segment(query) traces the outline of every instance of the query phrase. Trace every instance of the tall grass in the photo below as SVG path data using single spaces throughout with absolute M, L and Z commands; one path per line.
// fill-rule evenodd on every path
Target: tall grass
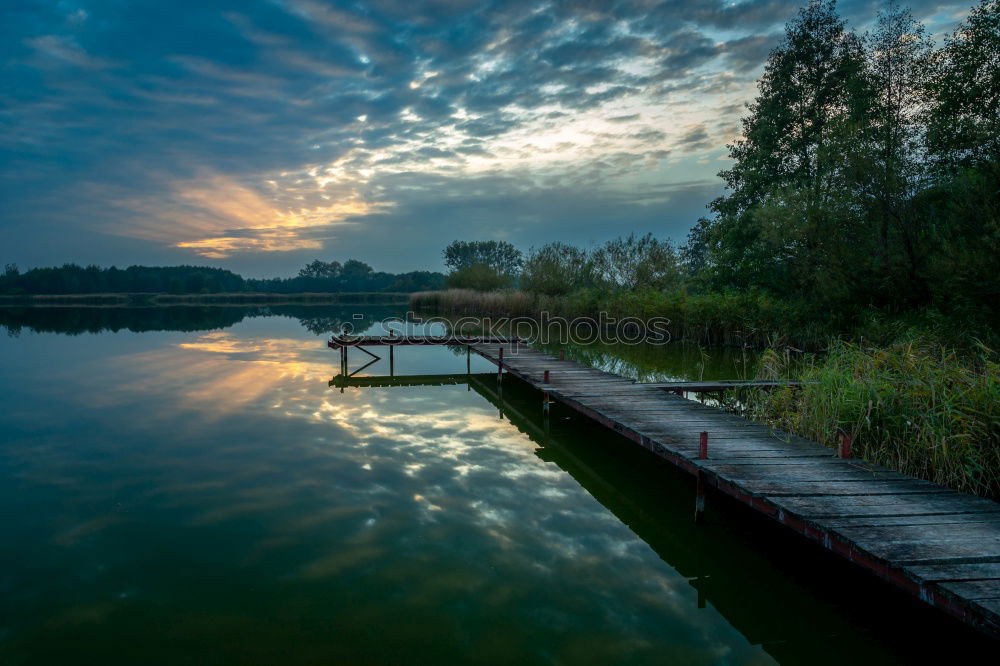
M 430 310 L 441 314 L 470 315 L 537 316 L 544 311 L 556 316 L 597 318 L 602 311 L 615 318 L 634 317 L 644 320 L 657 317 L 670 319 L 671 338 L 712 346 L 749 346 L 762 347 L 782 343 L 815 348 L 823 345 L 834 331 L 832 319 L 819 320 L 799 304 L 777 300 L 760 293 L 733 293 L 689 294 L 681 290 L 669 292 L 650 290 L 626 291 L 580 290 L 567 295 L 555 296 L 517 290 L 481 291 L 450 289 L 442 291 L 413 293 L 409 300 L 414 310 Z
M 807 383 L 802 387 L 755 393 L 743 399 L 742 406 L 750 417 L 833 447 L 839 430 L 852 433 L 855 455 L 896 470 L 967 492 L 1000 499 L 1000 355 L 983 345 L 961 353 L 926 338 L 909 338 L 881 348 L 837 340 L 823 355 L 800 357 L 770 350 L 763 355 L 758 378 L 791 377 Z

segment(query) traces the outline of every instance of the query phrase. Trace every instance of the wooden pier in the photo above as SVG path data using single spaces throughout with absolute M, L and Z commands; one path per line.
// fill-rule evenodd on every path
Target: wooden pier
M 817 443 L 764 426 L 677 395 L 675 383 L 645 384 L 534 350 L 522 343 L 506 343 L 492 339 L 458 342 L 496 366 L 498 380 L 510 374 L 542 392 L 543 410 L 559 403 L 619 433 L 697 478 L 696 520 L 702 516 L 706 488 L 715 488 L 935 607 L 992 636 L 1000 638 L 1000 504 L 958 492 L 850 457 L 849 438 L 837 453 Z M 722 386 L 685 386 L 681 390 L 722 390 Z M 382 338 L 359 344 L 393 344 Z

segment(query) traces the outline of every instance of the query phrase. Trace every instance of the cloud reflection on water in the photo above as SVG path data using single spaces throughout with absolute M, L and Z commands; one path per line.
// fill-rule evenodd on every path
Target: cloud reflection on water
M 766 658 L 714 611 L 696 611 L 691 586 L 558 466 L 535 456 L 536 445 L 479 396 L 460 386 L 349 390 L 342 393 L 326 386 L 335 362 L 318 340 L 222 330 L 77 363 L 49 390 L 64 409 L 36 442 L 24 440 L 0 453 L 0 471 L 17 468 L 40 541 L 29 540 L 60 574 L 42 584 L 23 571 L 18 585 L 39 584 L 49 600 L 72 591 L 77 600 L 51 622 L 56 633 L 80 624 L 107 631 L 117 609 L 182 608 L 220 626 L 260 612 L 247 607 L 229 587 L 251 586 L 274 615 L 358 628 L 379 625 L 388 644 L 405 645 L 415 628 L 447 645 L 461 635 L 469 655 L 490 646 L 499 660 L 527 650 L 569 659 L 588 644 L 591 659 L 683 654 L 710 661 L 732 650 L 751 661 Z M 43 406 L 29 400 L 22 407 L 23 418 L 37 417 Z M 425 361 L 432 367 L 454 360 L 445 350 Z M 372 649 L 362 630 L 352 640 Z M 79 583 L 84 570 L 94 570 L 90 583 Z M 42 511 L 56 500 L 59 511 Z

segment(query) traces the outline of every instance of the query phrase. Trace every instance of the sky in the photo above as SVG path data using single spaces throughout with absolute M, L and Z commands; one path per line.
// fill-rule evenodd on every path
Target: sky
M 111 265 L 204 264 L 222 266 L 252 277 L 291 275 L 310 260 L 360 259 L 383 271 L 443 270 L 441 251 L 451 240 L 508 240 L 523 249 L 558 240 L 586 247 L 628 233 L 653 233 L 679 242 L 723 186 L 716 174 L 728 166 L 726 144 L 739 136 L 739 122 L 766 59 L 800 4 L 775 0 L 668 0 L 545 2 L 450 0 L 377 0 L 350 2 L 315 0 L 146 0 L 43 1 L 3 0 L 0 13 L 0 262 L 27 267 L 68 263 Z M 936 37 L 953 30 L 972 4 L 916 0 L 908 5 Z M 874 20 L 880 1 L 848 0 L 838 4 L 851 26 L 863 31 Z

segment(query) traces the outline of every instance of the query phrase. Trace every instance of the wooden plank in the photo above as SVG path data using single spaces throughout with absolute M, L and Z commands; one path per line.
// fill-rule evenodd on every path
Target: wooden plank
M 1000 600 L 1000 580 L 994 579 L 992 580 L 980 580 L 937 583 L 938 587 L 947 591 L 959 598 L 975 600 L 982 600 L 993 599 Z
M 906 568 L 906 573 L 919 582 L 952 581 L 984 580 L 989 579 L 1000 579 L 1000 563 L 977 563 L 971 564 L 919 565 L 913 565 Z
M 834 530 L 837 535 L 859 549 L 896 566 L 921 564 L 974 563 L 1000 562 L 1000 532 L 994 524 L 985 523 L 910 526 L 902 525 L 879 527 L 841 527 Z
M 986 543 L 995 542 L 1000 546 L 1000 532 L 994 523 L 970 523 L 966 524 L 908 525 L 841 527 L 836 529 L 837 533 L 848 538 L 852 541 L 877 541 L 881 543 L 919 541 L 945 541 L 949 539 L 975 539 Z
M 979 540 L 962 540 L 953 539 L 944 541 L 927 541 L 872 543 L 866 546 L 860 546 L 858 550 L 896 567 L 924 564 L 932 564 L 992 562 L 997 561 L 997 542 L 984 544 Z M 983 548 L 989 546 L 988 550 Z
M 981 614 L 987 618 L 989 622 L 993 622 L 995 628 L 996 624 L 1000 623 L 1000 599 L 985 599 L 972 602 L 973 609 L 979 610 Z M 994 630 L 994 635 L 997 633 Z
M 824 525 L 831 528 L 846 527 L 901 525 L 961 524 L 979 522 L 995 522 L 1000 528 L 1000 512 L 995 513 L 971 513 L 951 514 L 870 516 L 838 518 L 827 518 L 822 521 Z
M 794 496 L 870 496 L 916 494 L 938 494 L 950 492 L 949 490 L 936 485 L 909 479 L 895 480 L 853 480 L 849 479 L 813 480 L 779 479 L 749 479 L 737 480 L 742 489 L 755 495 L 771 497 Z
M 702 464 L 703 468 L 732 481 L 746 481 L 757 480 L 780 481 L 784 480 L 800 482 L 813 480 L 822 481 L 859 481 L 911 480 L 911 478 L 896 472 L 874 472 L 852 466 L 841 460 L 835 458 L 828 461 L 792 464 L 736 464 L 721 462 L 706 462 Z M 929 487 L 942 488 L 934 484 L 922 482 Z
M 925 515 L 957 513 L 1000 513 L 997 503 L 956 493 L 935 495 L 930 497 L 908 495 L 890 496 L 842 497 L 790 497 L 774 498 L 773 503 L 789 512 L 804 516 L 817 517 L 825 516 L 834 517 Z

